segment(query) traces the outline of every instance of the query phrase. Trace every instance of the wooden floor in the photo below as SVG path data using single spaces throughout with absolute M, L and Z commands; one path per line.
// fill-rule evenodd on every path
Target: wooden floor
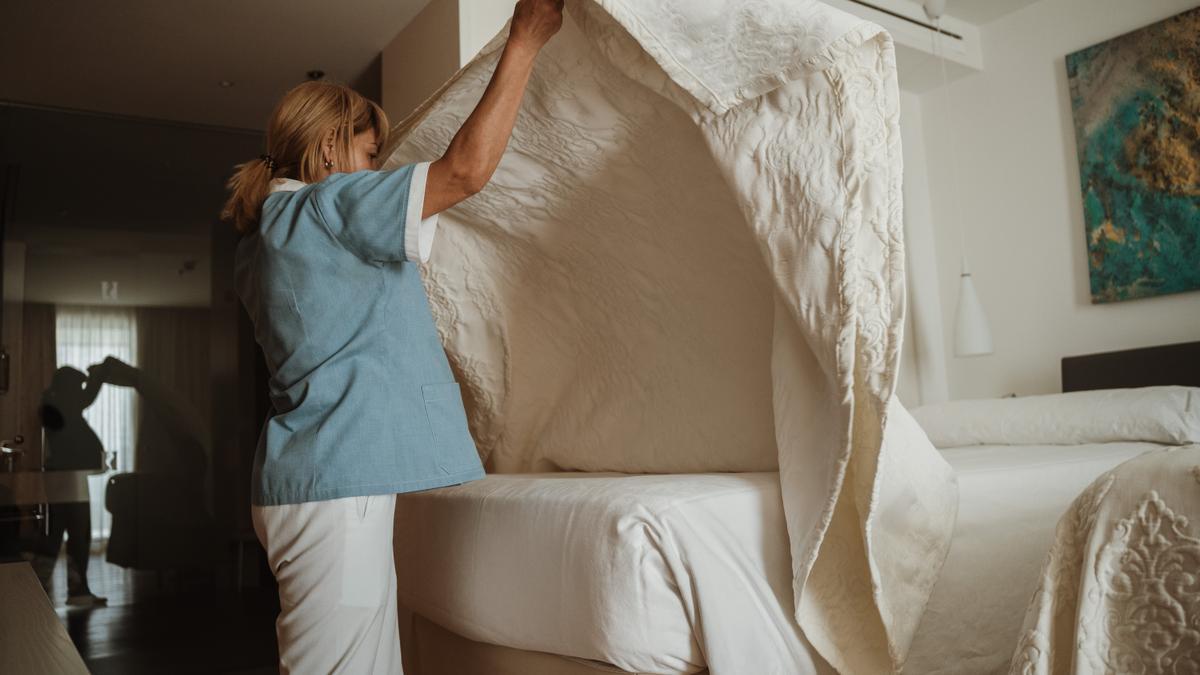
M 274 621 L 279 609 L 275 589 L 218 590 L 212 579 L 169 575 L 161 579 L 154 573 L 132 572 L 105 562 L 102 555 L 93 555 L 88 575 L 93 593 L 108 597 L 109 605 L 85 610 L 65 607 L 65 563 L 61 558 L 53 578 L 51 593 L 55 609 L 91 672 L 95 675 L 191 674 L 230 673 L 242 675 L 273 675 L 277 673 Z

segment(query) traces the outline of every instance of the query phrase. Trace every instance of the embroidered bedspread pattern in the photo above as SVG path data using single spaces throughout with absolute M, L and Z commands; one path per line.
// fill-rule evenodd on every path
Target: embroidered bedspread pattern
M 721 115 L 699 116 L 711 151 L 738 195 L 775 282 L 776 303 L 773 342 L 773 404 L 780 476 L 792 552 L 797 619 L 811 642 L 842 673 L 885 673 L 902 664 L 948 548 L 957 506 L 954 474 L 893 394 L 904 315 L 904 272 L 898 96 L 891 40 L 871 24 L 859 24 L 808 61 L 822 69 L 796 71 L 795 79 Z
M 820 654 L 842 673 L 886 673 L 902 663 L 947 549 L 957 502 L 953 473 L 893 394 L 902 337 L 904 292 L 898 92 L 892 43 L 882 29 L 811 0 L 665 1 L 568 0 L 564 27 L 539 58 L 506 156 L 485 191 L 442 215 L 439 241 L 424 277 L 439 330 L 467 401 L 473 432 L 492 472 L 572 470 L 638 472 L 779 471 L 791 551 L 795 619 Z M 475 104 L 498 60 L 503 33 L 401 125 L 390 165 L 437 157 Z M 702 644 L 710 663 L 737 663 L 733 648 L 753 648 L 728 639 Z
M 1200 510 L 1200 443 L 1153 451 L 1128 461 L 1099 477 L 1074 502 L 1058 523 L 1054 544 L 1044 563 L 1039 585 L 1029 606 L 1010 671 L 1013 675 L 1172 674 L 1200 673 Z

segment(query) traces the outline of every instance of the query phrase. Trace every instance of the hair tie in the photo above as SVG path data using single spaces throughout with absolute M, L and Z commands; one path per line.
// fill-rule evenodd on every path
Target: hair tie
M 277 167 L 276 161 L 270 154 L 264 154 L 259 157 L 266 165 L 270 171 L 274 172 Z

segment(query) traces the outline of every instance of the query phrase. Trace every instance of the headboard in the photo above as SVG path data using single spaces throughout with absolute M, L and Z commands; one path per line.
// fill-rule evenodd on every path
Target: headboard
M 1125 388 L 1162 385 L 1200 386 L 1200 341 L 1101 353 L 1066 357 L 1061 360 L 1062 392 L 1112 388 Z

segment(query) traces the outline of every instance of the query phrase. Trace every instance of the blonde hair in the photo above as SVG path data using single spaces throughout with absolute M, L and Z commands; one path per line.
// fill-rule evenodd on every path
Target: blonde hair
M 269 192 L 271 179 L 292 178 L 308 183 L 320 180 L 326 174 L 321 148 L 332 129 L 333 133 L 334 166 L 351 167 L 351 143 L 355 135 L 374 129 L 378 146 L 385 147 L 388 131 L 388 120 L 381 107 L 344 85 L 324 82 L 306 82 L 289 90 L 279 102 L 270 118 L 266 132 L 266 155 L 237 165 L 227 185 L 230 194 L 221 214 L 222 220 L 232 221 L 236 229 L 243 234 L 253 229 L 260 220 L 262 206 Z

